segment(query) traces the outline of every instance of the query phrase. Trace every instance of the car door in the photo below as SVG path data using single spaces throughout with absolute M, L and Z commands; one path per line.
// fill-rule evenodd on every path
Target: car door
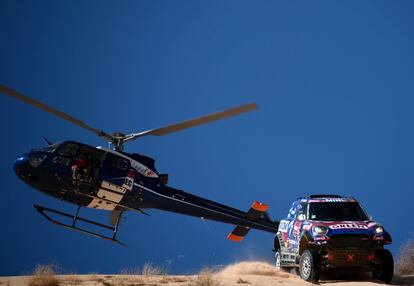
M 307 204 L 305 203 L 299 203 L 297 206 L 294 217 L 293 222 L 290 229 L 289 238 L 289 247 L 292 249 L 297 249 L 300 241 L 303 224 L 306 219 L 307 209 Z

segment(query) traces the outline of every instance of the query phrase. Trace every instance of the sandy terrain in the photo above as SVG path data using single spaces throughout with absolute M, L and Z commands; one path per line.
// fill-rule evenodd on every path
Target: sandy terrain
M 290 285 L 313 285 L 305 282 L 295 275 L 277 271 L 272 265 L 261 262 L 243 262 L 231 265 L 218 272 L 213 273 L 209 271 L 204 271 L 197 275 L 189 276 L 159 275 L 59 275 L 55 276 L 59 285 L 66 286 L 80 285 L 85 286 L 154 286 L 158 285 L 173 286 L 230 286 L 251 285 L 257 286 Z M 382 284 L 378 281 L 373 280 L 366 276 L 356 275 L 344 274 L 345 277 L 335 278 L 324 276 L 319 285 L 334 285 L 338 286 L 345 285 L 358 285 L 365 286 Z M 31 276 L 16 276 L 12 277 L 0 277 L 0 286 L 21 286 L 28 285 L 32 278 Z M 414 276 L 408 277 L 396 277 L 393 282 L 394 285 L 414 285 Z

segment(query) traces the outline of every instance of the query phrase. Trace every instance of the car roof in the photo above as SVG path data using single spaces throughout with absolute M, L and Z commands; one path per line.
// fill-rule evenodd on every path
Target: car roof
M 301 197 L 296 201 L 300 201 L 302 203 L 325 202 L 357 202 L 357 200 L 355 198 L 351 197 L 343 197 L 339 195 L 310 195 L 306 197 Z

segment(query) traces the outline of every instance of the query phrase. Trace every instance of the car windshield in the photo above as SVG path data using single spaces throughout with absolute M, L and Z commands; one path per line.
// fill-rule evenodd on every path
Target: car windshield
M 367 216 L 363 210 L 358 203 L 354 202 L 317 202 L 309 204 L 309 220 L 328 221 L 355 221 L 368 220 Z

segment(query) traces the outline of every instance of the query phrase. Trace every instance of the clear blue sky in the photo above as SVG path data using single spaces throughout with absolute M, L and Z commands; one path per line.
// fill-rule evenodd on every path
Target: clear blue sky
M 254 199 L 270 204 L 270 215 L 276 220 L 285 216 L 292 201 L 299 196 L 314 193 L 335 193 L 357 197 L 369 212 L 393 235 L 394 242 L 390 249 L 396 254 L 399 246 L 414 229 L 412 215 L 414 180 L 414 3 L 410 1 L 75 1 L 4 1 L 0 2 L 0 82 L 83 119 L 91 125 L 109 131 L 133 132 L 147 129 L 248 102 L 258 102 L 259 111 L 160 138 L 147 138 L 128 144 L 127 149 L 156 157 L 158 170 L 170 174 L 170 185 L 242 209 L 247 209 Z M 128 212 L 121 231 L 121 239 L 130 246 L 126 248 L 50 225 L 35 212 L 30 205 L 37 203 L 66 210 L 74 208 L 29 188 L 17 179 L 12 170 L 13 161 L 21 154 L 44 144 L 43 135 L 53 141 L 73 139 L 97 146 L 106 143 L 85 131 L 5 96 L 0 96 L 1 147 L 0 182 L 2 218 L 0 222 L 0 276 L 29 272 L 38 263 L 55 263 L 72 272 L 115 272 L 151 261 L 159 265 L 169 263 L 174 273 L 189 273 L 207 265 L 223 264 L 249 258 L 271 260 L 273 235 L 253 230 L 241 245 L 227 241 L 226 236 L 233 226 L 152 210 L 150 217 Z M 106 213 L 91 214 L 106 221 Z

